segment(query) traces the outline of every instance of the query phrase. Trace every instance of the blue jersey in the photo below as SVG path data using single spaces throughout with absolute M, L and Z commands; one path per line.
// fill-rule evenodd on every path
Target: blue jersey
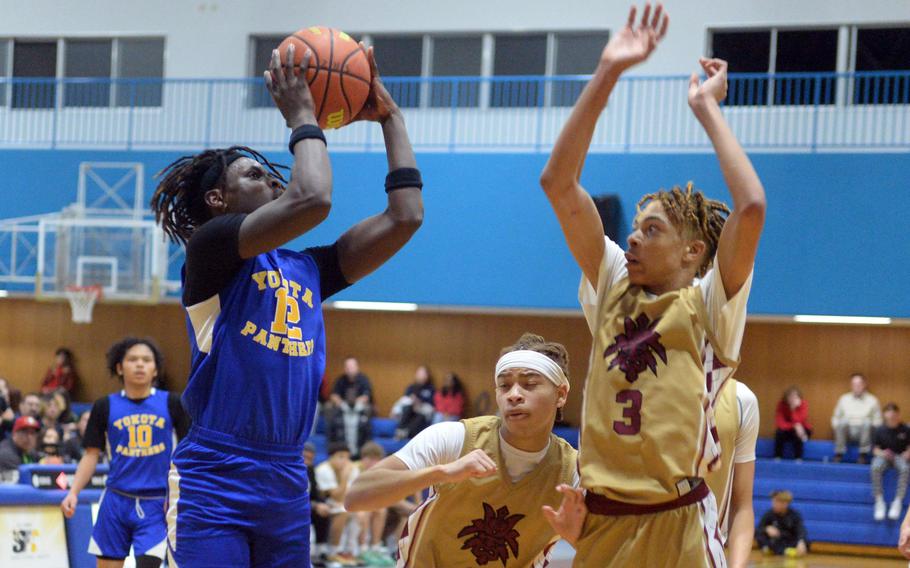
M 124 391 L 112 394 L 96 402 L 93 407 L 84 442 L 84 446 L 104 448 L 105 443 L 98 440 L 99 434 L 104 433 L 110 464 L 106 486 L 120 492 L 143 496 L 164 496 L 167 488 L 167 477 L 175 441 L 174 419 L 171 414 L 168 391 L 152 389 L 151 395 L 144 399 L 134 400 L 127 397 Z
M 321 308 L 320 269 L 311 253 L 277 249 L 244 261 L 219 293 L 203 301 L 187 307 L 187 320 L 192 349 L 191 375 L 184 396 L 184 403 L 197 430 L 226 444 L 238 447 L 254 446 L 299 452 L 311 429 L 325 365 L 325 332 Z

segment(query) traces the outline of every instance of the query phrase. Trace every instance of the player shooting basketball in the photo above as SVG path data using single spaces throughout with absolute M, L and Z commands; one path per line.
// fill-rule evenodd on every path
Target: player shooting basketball
M 626 252 L 607 238 L 592 199 L 578 181 L 597 121 L 619 77 L 627 69 L 646 60 L 666 33 L 669 21 L 660 4 L 653 12 L 648 4 L 639 23 L 633 6 L 626 24 L 607 43 L 595 74 L 584 90 L 559 137 L 540 181 L 559 221 L 571 252 L 584 273 L 579 296 L 594 330 L 591 366 L 586 384 L 580 454 L 581 479 L 589 514 L 577 544 L 576 566 L 724 566 L 725 562 L 717 524 L 716 505 L 703 476 L 720 465 L 720 448 L 712 422 L 714 399 L 738 361 L 755 256 L 767 206 L 761 182 L 723 117 L 719 104 L 726 95 L 726 63 L 717 59 L 699 61 L 708 79 L 702 83 L 694 73 L 689 82 L 688 103 L 713 145 L 733 201 L 733 212 L 690 186 L 647 194 L 640 202 Z
M 410 239 L 422 222 L 421 180 L 401 113 L 380 80 L 371 51 L 368 56 L 373 71 L 370 95 L 358 119 L 378 122 L 382 126 L 389 166 L 387 210 L 356 224 L 331 245 L 296 251 L 277 248 L 320 224 L 329 213 L 333 180 L 324 136 L 316 124 L 313 99 L 306 81 L 295 76 L 293 47 L 289 47 L 284 65 L 275 50 L 265 79 L 272 97 L 291 130 L 290 145 L 294 158 L 290 181 L 285 186 L 276 168 L 256 151 L 237 146 L 184 157 L 167 167 L 150 205 L 170 239 L 187 244 L 183 295 L 192 349 L 192 366 L 184 401 L 193 421 L 193 429 L 175 452 L 169 480 L 168 543 L 171 560 L 181 568 L 211 565 L 293 567 L 309 565 L 309 500 L 302 448 L 311 429 L 325 364 L 325 338 L 321 302 L 376 270 Z M 304 54 L 304 69 L 312 54 Z

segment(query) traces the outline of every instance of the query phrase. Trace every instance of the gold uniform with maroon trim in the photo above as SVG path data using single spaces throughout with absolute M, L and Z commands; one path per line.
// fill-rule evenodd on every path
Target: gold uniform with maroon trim
M 720 466 L 706 475 L 705 480 L 715 497 L 718 511 L 718 525 L 721 531 L 722 535 L 726 535 L 726 526 L 732 494 L 732 481 L 736 454 L 734 450 L 742 419 L 737 396 L 737 381 L 731 378 L 726 381 L 716 399 L 714 411 L 716 426 L 721 446 L 724 450 L 721 456 Z
M 691 286 L 654 297 L 629 283 L 627 276 L 611 287 L 603 286 L 598 292 L 593 350 L 585 390 L 580 452 L 581 485 L 586 489 L 589 515 L 578 543 L 575 566 L 610 566 L 713 567 L 725 565 L 717 527 L 715 502 L 702 478 L 709 468 L 718 467 L 720 448 L 713 425 L 713 403 L 723 377 L 728 376 L 736 363 L 717 350 L 700 287 Z
M 463 420 L 465 435 L 461 457 L 479 447 L 496 460 L 499 474 L 485 479 L 471 479 L 457 483 L 443 483 L 431 488 L 430 496 L 410 517 L 399 544 L 399 567 L 428 568 L 438 567 L 459 568 L 493 565 L 508 568 L 545 566 L 545 552 L 559 539 L 540 511 L 545 504 L 558 509 L 562 497 L 555 489 L 558 484 L 573 484 L 577 463 L 577 452 L 565 441 L 552 434 L 545 458 L 531 471 L 516 482 L 510 480 L 500 450 L 500 419 L 494 415 Z

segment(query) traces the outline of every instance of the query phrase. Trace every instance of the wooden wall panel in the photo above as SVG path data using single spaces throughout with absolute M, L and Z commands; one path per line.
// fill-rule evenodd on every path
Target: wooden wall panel
M 330 381 L 340 374 L 343 357 L 357 355 L 364 371 L 372 379 L 380 412 L 385 414 L 410 381 L 417 365 L 427 363 L 438 380 L 451 369 L 465 380 L 472 400 L 485 391 L 492 397 L 492 370 L 501 348 L 512 343 L 526 330 L 565 344 L 570 352 L 572 390 L 565 417 L 577 425 L 580 413 L 582 388 L 590 350 L 590 338 L 581 316 L 546 316 L 457 313 L 382 313 L 327 310 L 328 354 L 327 375 Z M 906 408 L 905 416 L 910 419 L 910 327 L 868 327 L 801 325 L 752 321 L 747 327 L 743 348 L 743 362 L 737 375 L 757 393 L 761 407 L 763 437 L 773 435 L 773 408 L 787 385 L 799 384 L 810 404 L 810 416 L 819 438 L 831 438 L 829 417 L 838 396 L 848 389 L 848 375 L 856 369 L 868 375 L 871 389 L 883 403 L 893 400 Z M 79 399 L 91 400 L 115 389 L 118 383 L 108 378 L 104 366 L 104 354 L 109 345 L 126 334 L 154 336 L 165 352 L 171 388 L 180 389 L 184 387 L 190 359 L 182 309 L 174 303 L 154 306 L 103 304 L 95 307 L 94 322 L 88 326 L 71 324 L 68 304 L 57 302 L 38 302 L 22 299 L 0 299 L 0 374 L 24 391 L 36 390 L 57 346 L 66 345 L 74 350 L 84 382 Z

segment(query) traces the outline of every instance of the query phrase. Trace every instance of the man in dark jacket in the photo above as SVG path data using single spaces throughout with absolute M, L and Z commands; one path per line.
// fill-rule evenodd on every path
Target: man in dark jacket
M 34 417 L 27 415 L 16 419 L 13 426 L 13 432 L 11 437 L 0 442 L 0 483 L 18 483 L 18 469 L 20 465 L 38 462 L 35 452 L 38 442 L 38 435 L 41 425 Z

